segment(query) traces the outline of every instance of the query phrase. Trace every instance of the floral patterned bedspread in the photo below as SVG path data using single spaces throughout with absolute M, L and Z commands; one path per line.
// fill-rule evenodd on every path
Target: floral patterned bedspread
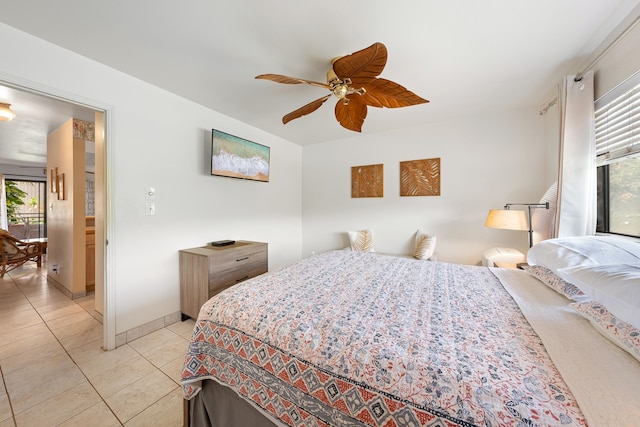
M 182 374 L 183 395 L 188 399 L 199 393 L 201 380 L 214 378 L 288 426 L 573 426 L 587 425 L 574 399 L 530 325 L 490 269 L 351 251 L 333 251 L 309 258 L 235 286 L 217 295 L 204 305 L 197 320 Z

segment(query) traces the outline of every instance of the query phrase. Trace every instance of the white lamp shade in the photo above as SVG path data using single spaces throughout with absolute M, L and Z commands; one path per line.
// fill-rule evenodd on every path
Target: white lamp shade
M 513 230 L 528 230 L 527 220 L 524 211 L 518 210 L 497 210 L 491 209 L 485 222 L 485 226 L 493 228 Z

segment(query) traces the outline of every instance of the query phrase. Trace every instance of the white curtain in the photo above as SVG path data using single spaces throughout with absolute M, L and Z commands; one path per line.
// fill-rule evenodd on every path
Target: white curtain
M 556 211 L 557 207 L 557 182 L 554 182 L 547 190 L 539 201 L 539 203 L 549 203 L 549 209 L 541 208 L 537 208 L 533 209 L 531 221 L 533 230 L 533 244 L 549 239 L 554 237 Z
M 595 234 L 596 220 L 596 180 L 594 114 L 594 96 L 593 71 L 584 74 L 580 81 L 575 81 L 575 76 L 566 76 L 560 85 L 558 100 L 560 119 L 560 157 L 558 187 L 558 199 L 555 224 L 555 237 L 590 235 Z
M 6 197 L 5 176 L 0 174 L 0 183 L 1 187 L 0 192 L 0 228 L 5 229 L 3 230 L 8 230 L 8 221 Z

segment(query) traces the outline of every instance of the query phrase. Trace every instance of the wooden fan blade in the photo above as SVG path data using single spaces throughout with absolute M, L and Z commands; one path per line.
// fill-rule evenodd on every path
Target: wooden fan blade
M 316 100 L 285 115 L 282 120 L 284 125 L 285 124 L 295 119 L 311 113 L 319 108 L 332 94 L 326 96 Z
M 278 83 L 287 84 L 299 84 L 303 83 L 327 89 L 331 89 L 327 84 L 308 80 L 281 75 L 275 74 L 263 74 L 255 77 L 255 79 L 263 79 L 273 81 Z
M 376 77 L 381 74 L 386 64 L 387 58 L 387 50 L 384 44 L 378 42 L 369 47 L 338 59 L 333 64 L 333 70 L 340 79 L 350 78 L 353 86 L 363 85 L 368 83 Z
M 335 108 L 335 116 L 339 123 L 345 128 L 353 131 L 360 132 L 367 114 L 367 106 L 358 100 L 359 95 L 348 95 L 349 102 L 346 105 L 342 99 L 338 101 Z
M 408 106 L 425 103 L 428 103 L 429 101 L 420 97 L 397 83 L 382 78 L 378 78 L 363 86 L 366 92 L 360 96 L 360 101 L 365 104 L 370 106 L 377 107 L 395 108 Z

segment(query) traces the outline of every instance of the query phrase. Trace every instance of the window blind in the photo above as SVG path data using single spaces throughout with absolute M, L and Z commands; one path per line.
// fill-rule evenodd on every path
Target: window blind
M 620 158 L 640 154 L 640 84 L 636 84 L 632 88 L 600 108 L 596 104 L 595 119 L 596 157 L 598 166 L 610 163 Z

